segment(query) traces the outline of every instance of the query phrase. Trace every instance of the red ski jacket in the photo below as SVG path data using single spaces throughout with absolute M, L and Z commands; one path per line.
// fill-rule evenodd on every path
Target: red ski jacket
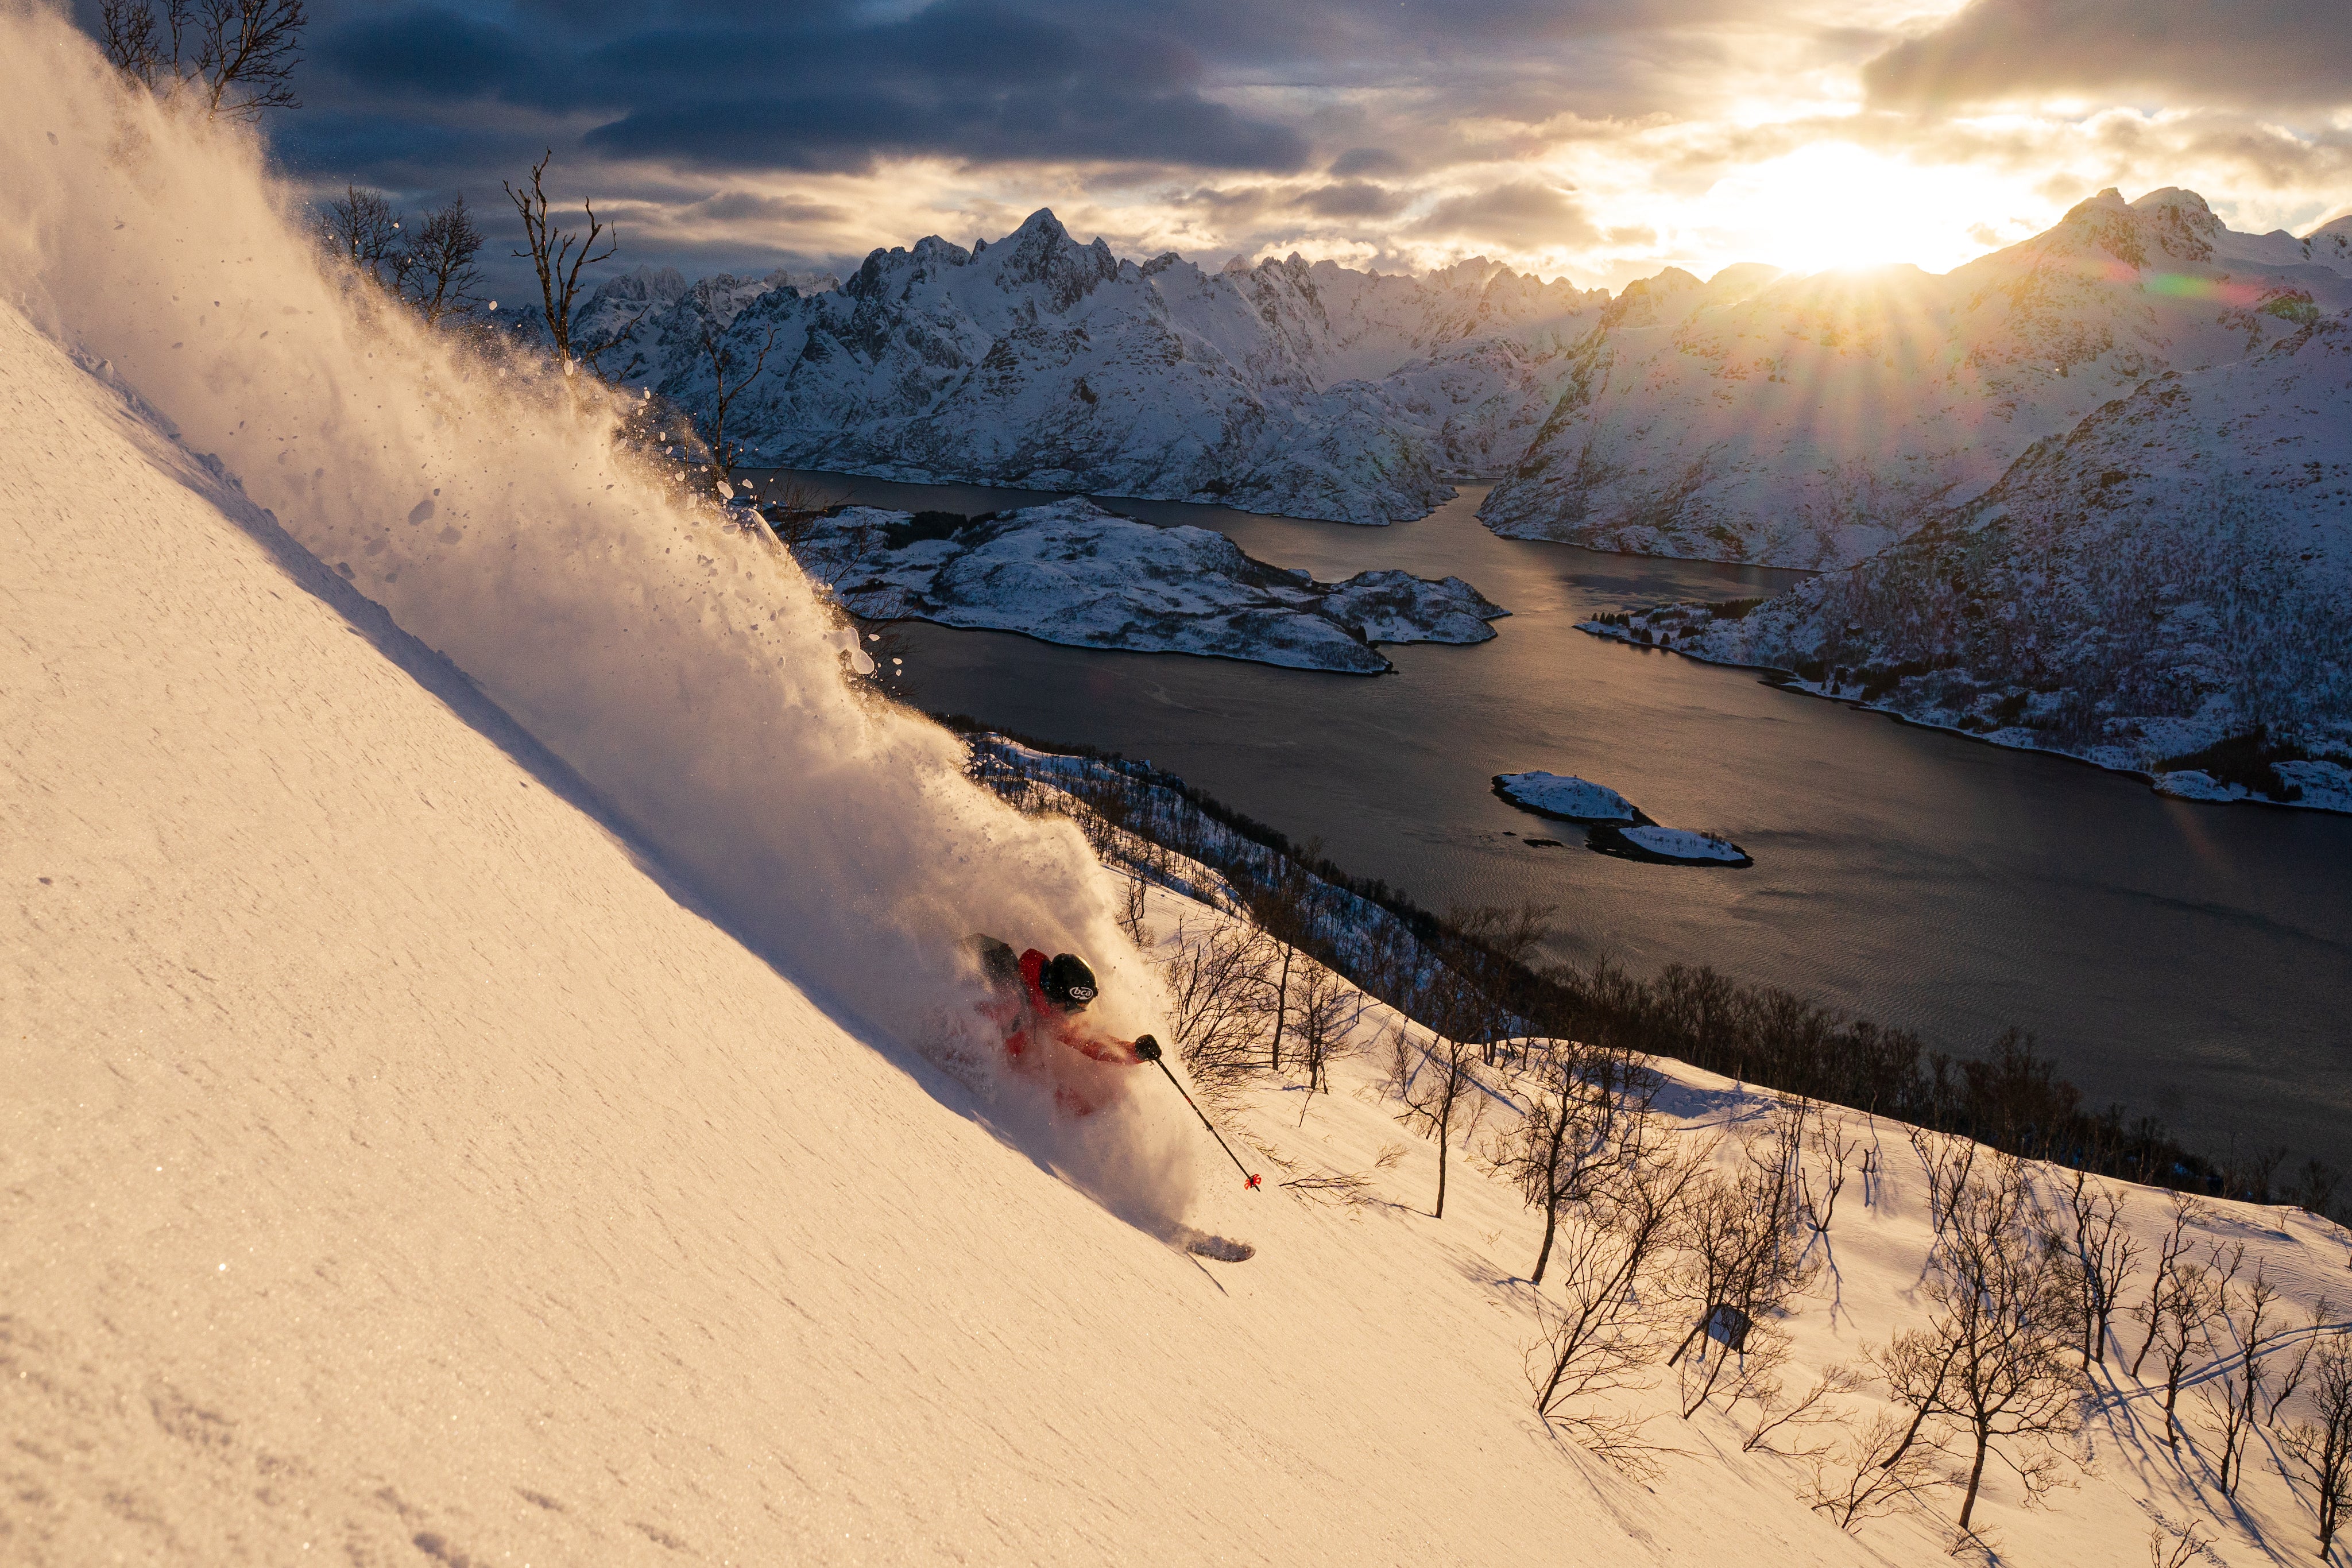
M 1121 1066 L 1141 1065 L 1131 1042 L 1117 1040 L 1088 1026 L 1081 1014 L 1066 1013 L 1052 1005 L 1042 986 L 1042 969 L 1050 961 L 1048 956 L 1034 948 L 1022 953 L 1019 962 L 1024 1004 L 1018 1017 L 1011 1022 L 1004 1046 L 1007 1055 L 1019 1059 L 1027 1050 L 1032 1031 L 1097 1061 Z

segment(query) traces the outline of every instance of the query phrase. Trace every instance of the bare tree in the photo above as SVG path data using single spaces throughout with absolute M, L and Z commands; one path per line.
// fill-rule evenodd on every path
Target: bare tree
M 1948 1199 L 1943 1239 L 1922 1288 L 1935 1309 L 1930 1327 L 1899 1334 L 1875 1361 L 1899 1403 L 1914 1412 L 1909 1433 L 1886 1464 L 1900 1459 L 1929 1423 L 1948 1426 L 1974 1450 L 1958 1528 L 1968 1532 L 1988 1458 L 1998 1452 L 2024 1485 L 2028 1502 L 2039 1500 L 2057 1480 L 2058 1457 L 2053 1442 L 2074 1430 L 2081 1381 L 2067 1361 L 2070 1325 L 2063 1286 L 2029 1222 L 2027 1185 L 2017 1160 L 2000 1155 L 1989 1174 L 1972 1174 Z
M 2124 1223 L 2126 1201 L 2120 1189 L 2095 1181 L 2086 1171 L 2076 1169 L 2061 1190 L 2063 1207 L 2044 1232 L 2056 1257 L 2078 1327 L 2080 1351 L 2086 1369 L 2103 1363 L 2116 1304 L 2142 1252 L 2141 1246 Z
M 383 193 L 348 183 L 344 194 L 326 202 L 324 229 L 326 245 L 331 251 L 373 282 L 389 290 L 400 287 L 411 266 L 402 219 Z
M 1252 920 L 1277 947 L 1277 961 L 1271 973 L 1273 1022 L 1269 1045 L 1271 1069 L 1277 1073 L 1282 1071 L 1282 1046 L 1288 1019 L 1291 976 L 1298 956 L 1298 945 L 1305 939 L 1312 923 L 1306 871 L 1296 860 L 1284 859 L 1278 874 L 1266 885 L 1256 891 L 1247 903 Z
M 2263 1331 L 2275 1318 L 2280 1295 L 2264 1261 L 2257 1260 L 2252 1278 L 2239 1281 L 2246 1256 L 2242 1242 L 2226 1249 L 2213 1248 L 2214 1309 L 2217 1321 L 2237 1342 L 2208 1397 L 2216 1407 L 2222 1440 L 2217 1475 L 2223 1495 L 2233 1499 L 2242 1479 L 2247 1444 L 2265 1400 L 2270 1372 L 2264 1362 Z
M 99 40 L 109 60 L 122 73 L 167 101 L 193 102 L 210 117 L 253 120 L 266 110 L 300 107 L 289 82 L 299 57 L 299 38 L 307 19 L 304 0 L 163 0 L 159 9 L 154 0 L 102 0 Z
M 1438 1151 L 1438 1181 L 1433 1218 L 1443 1219 L 1448 1172 L 1448 1154 L 1458 1111 L 1466 1097 L 1472 1101 L 1470 1117 L 1473 1126 L 1485 1101 L 1478 1093 L 1475 1063 L 1478 1047 L 1470 1040 L 1434 1033 L 1428 1046 L 1412 1043 L 1409 1027 L 1401 1022 L 1396 1031 L 1391 1082 L 1405 1109 L 1398 1114 L 1398 1121 L 1420 1127 L 1425 1136 L 1434 1137 Z
M 1314 1093 L 1328 1091 L 1328 1069 L 1330 1060 L 1344 1049 L 1368 1002 L 1362 993 L 1325 965 L 1310 960 L 1305 966 L 1295 1005 L 1293 1031 L 1298 1049 L 1297 1059 L 1306 1074 L 1308 1103 Z M 1307 1110 L 1302 1106 L 1302 1124 Z
M 1755 1341 L 1767 1361 L 1754 1377 L 1769 1380 L 1773 1353 L 1764 1347 L 1778 1334 L 1765 1322 L 1808 1285 L 1819 1268 L 1795 1241 L 1801 1225 L 1797 1175 L 1809 1106 L 1801 1103 L 1776 1105 L 1763 1129 L 1745 1143 L 1743 1167 L 1730 1178 L 1712 1171 L 1693 1186 L 1688 1199 L 1677 1288 L 1697 1314 L 1667 1364 L 1683 1368 L 1681 1412 L 1686 1420 L 1709 1398 L 1736 1354 L 1740 1371 L 1732 1386 L 1733 1401 L 1751 1396 L 1748 1343 Z M 1705 1345 L 1709 1336 L 1722 1340 L 1727 1354 L 1709 1357 Z M 1696 1343 L 1700 1354 L 1685 1367 L 1683 1357 Z
M 2339 1327 L 2318 1341 L 2315 1384 L 2311 1399 L 2314 1418 L 2287 1426 L 2281 1433 L 2281 1445 L 2287 1456 L 2302 1468 L 2312 1487 L 2316 1511 L 2318 1556 L 2327 1560 L 2347 1501 L 2352 1501 L 2352 1333 Z
M 2158 1351 L 2164 1377 L 2165 1396 L 2163 1406 L 2168 1443 L 2177 1453 L 2182 1431 L 2177 1412 L 2179 1395 L 2189 1366 L 2213 1349 L 2209 1329 L 2216 1308 L 2216 1281 L 2200 1264 L 2176 1259 L 2168 1270 L 2168 1279 L 2146 1308 L 2149 1328 L 2148 1344 L 2140 1352 L 2143 1359 L 2150 1345 Z
M 1825 1454 L 1811 1457 L 1810 1479 L 1802 1496 L 1810 1507 L 1828 1516 L 1841 1530 L 1852 1532 L 1864 1521 L 1883 1516 L 1914 1502 L 1937 1481 L 1928 1451 L 1911 1443 L 1904 1419 L 1893 1412 L 1879 1412 L 1839 1458 Z
M 1801 1162 L 1798 1167 L 1800 1216 L 1810 1231 L 1821 1239 L 1826 1251 L 1835 1207 L 1846 1180 L 1849 1166 L 1859 1145 L 1843 1118 L 1816 1112 L 1806 1143 L 1821 1165 L 1818 1176 Z M 1865 1183 L 1870 1175 L 1865 1163 Z
M 2188 1526 L 2178 1530 L 2160 1524 L 2151 1530 L 2148 1542 L 2151 1568 L 2184 1568 L 2206 1554 L 2207 1542 L 2198 1536 L 2201 1521 L 2192 1521 Z
M 1268 954 L 1257 933 L 1225 921 L 1181 922 L 1161 968 L 1171 999 L 1171 1033 L 1194 1082 L 1212 1089 L 1230 1089 L 1258 1067 L 1257 1044 L 1262 1020 L 1260 1008 Z
M 1712 1145 L 1675 1151 L 1661 1139 L 1612 1174 L 1586 1212 L 1568 1229 L 1559 1251 L 1560 1305 L 1538 1298 L 1538 1320 L 1545 1336 L 1530 1352 L 1529 1377 L 1538 1416 L 1605 1460 L 1637 1474 L 1650 1467 L 1640 1417 L 1611 1405 L 1612 1396 L 1641 1387 L 1660 1347 L 1659 1296 L 1639 1291 L 1670 1245 L 1686 1194 L 1712 1155 Z
M 596 374 L 598 359 L 617 344 L 643 316 L 644 311 L 595 343 L 584 346 L 574 343 L 575 310 L 580 274 L 584 267 L 609 259 L 617 250 L 617 236 L 593 212 L 593 202 L 583 202 L 588 225 L 584 235 L 553 225 L 543 189 L 543 174 L 552 157 L 551 148 L 530 168 L 527 190 L 509 184 L 502 185 L 524 224 L 528 248 L 511 254 L 532 260 L 542 292 L 543 310 L 558 361 L 569 374 L 576 364 Z
M 730 410 L 741 392 L 763 372 L 765 362 L 775 343 L 778 329 L 770 325 L 746 371 L 739 352 L 712 317 L 705 316 L 699 327 L 699 347 L 714 376 L 711 411 L 708 418 L 698 422 L 709 451 L 715 477 L 722 486 L 731 487 L 734 468 L 741 455 L 739 444 L 727 438 L 726 428 Z
M 446 319 L 468 317 L 480 301 L 475 292 L 482 278 L 475 259 L 485 242 L 459 194 L 444 206 L 429 212 L 408 245 L 407 295 L 428 325 L 437 325 Z
M 1542 1284 L 1562 1216 L 1589 1203 L 1599 1184 L 1648 1146 L 1648 1126 L 1660 1081 L 1630 1052 L 1573 1041 L 1554 1041 L 1537 1063 L 1538 1077 L 1524 1116 L 1504 1137 L 1497 1152 L 1496 1171 L 1518 1186 L 1527 1202 L 1543 1215 L 1544 1232 L 1529 1283 Z
M 2142 1345 L 2130 1364 L 2129 1375 L 2137 1379 L 2141 1364 L 2157 1337 L 2165 1312 L 2168 1292 L 2175 1288 L 2182 1260 L 2190 1244 L 2189 1227 L 2205 1218 L 2203 1207 L 2189 1196 L 2176 1191 L 2168 1194 L 2171 1210 L 2168 1228 L 2158 1246 L 2156 1266 L 2148 1301 L 2132 1312 L 2133 1318 L 2147 1327 Z

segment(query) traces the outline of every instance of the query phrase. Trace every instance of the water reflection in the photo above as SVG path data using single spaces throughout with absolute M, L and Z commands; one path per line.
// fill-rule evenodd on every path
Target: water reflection
M 2352 1165 L 2352 819 L 2158 798 L 2142 782 L 2052 757 L 2015 753 L 1764 687 L 1752 674 L 1597 641 L 1572 629 L 1593 611 L 1679 597 L 1721 599 L 1776 591 L 1801 573 L 1613 555 L 1492 537 L 1475 519 L 1475 490 L 1424 519 L 1381 528 L 1314 523 L 1168 503 L 1108 502 L 1145 520 L 1216 527 L 1257 557 L 1328 579 L 1379 566 L 1462 576 L 1513 612 L 1490 643 L 1389 647 L 1397 673 L 1374 679 L 1189 657 L 1072 650 L 1003 633 L 906 625 L 908 695 L 922 706 L 1154 759 L 1242 810 L 1431 905 L 1537 900 L 1559 906 L 1558 957 L 1612 954 L 1643 973 L 1669 962 L 1707 963 L 1917 1030 L 1948 1050 L 1979 1051 L 2009 1022 L 2032 1029 L 2095 1101 L 2153 1111 L 2211 1150 L 2283 1143 Z M 1534 768 L 1586 775 L 1620 789 L 1662 823 L 1721 830 L 1756 856 L 1754 870 L 1720 873 L 1643 865 L 1596 854 L 1491 795 L 1492 774 Z M 1031 493 L 808 476 L 845 499 L 978 512 L 1048 497 Z M 1567 838 L 1561 848 L 1529 847 L 1528 836 Z

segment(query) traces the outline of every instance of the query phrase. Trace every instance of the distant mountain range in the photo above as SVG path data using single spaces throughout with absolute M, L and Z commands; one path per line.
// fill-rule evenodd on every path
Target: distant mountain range
M 1378 524 L 1421 515 L 1468 478 L 1495 481 L 1481 515 L 1497 533 L 1622 550 L 1819 569 L 1832 574 L 1747 616 L 1684 612 L 1640 627 L 1704 656 L 1799 669 L 1823 686 L 1866 682 L 1886 706 L 2000 738 L 2148 768 L 2261 726 L 2267 737 L 2246 774 L 2264 791 L 2270 758 L 2352 752 L 2352 216 L 2302 235 L 2232 232 L 2195 193 L 2166 188 L 2128 202 L 2112 189 L 2078 204 L 2049 231 L 1939 277 L 1906 266 L 1799 277 L 1744 265 L 1704 280 L 1672 267 L 1609 297 L 1475 260 L 1423 277 L 1383 276 L 1294 257 L 1208 273 L 1170 253 L 1139 264 L 1076 240 L 1045 211 L 999 243 L 876 250 L 852 277 L 682 278 L 642 271 L 609 281 L 590 301 L 585 336 L 629 326 L 604 367 L 693 409 L 712 398 L 706 323 L 743 364 L 770 343 L 767 369 L 732 407 L 729 433 L 780 465 L 1226 504 L 1303 517 Z
M 1423 277 L 1384 276 L 1293 257 L 1207 273 L 1170 252 L 1138 265 L 1074 238 L 1045 210 L 1000 242 L 876 250 L 848 280 L 786 273 L 698 281 L 646 269 L 608 280 L 589 300 L 578 336 L 593 340 L 633 321 L 604 368 L 692 407 L 709 403 L 713 376 L 699 344 L 707 323 L 744 364 L 773 336 L 767 370 L 731 409 L 730 432 L 771 462 L 878 475 L 1225 503 L 1306 517 L 1379 523 L 1421 515 L 1465 479 L 1496 479 L 1484 515 L 1500 532 L 1631 550 L 1819 568 L 1851 563 L 1985 492 L 2024 451 L 2156 375 L 2252 361 L 2315 319 L 2352 308 L 2352 217 L 2302 236 L 2231 232 L 2195 193 L 2168 188 L 2128 204 L 2112 191 L 2081 204 L 2051 231 L 1939 277 L 1903 267 L 1797 277 L 1742 265 L 1704 281 L 1673 267 L 1610 297 L 1475 260 Z

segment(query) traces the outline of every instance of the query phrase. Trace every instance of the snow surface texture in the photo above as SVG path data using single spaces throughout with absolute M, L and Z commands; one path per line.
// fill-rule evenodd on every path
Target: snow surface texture
M 728 434 L 762 461 L 917 480 L 945 479 L 1230 505 L 1370 525 L 1422 515 L 1452 494 L 1448 476 L 1492 473 L 1513 463 L 1552 406 L 1569 348 L 1588 332 L 1606 294 L 1538 280 L 1478 258 L 1423 277 L 1381 277 L 1296 257 L 1210 275 L 1171 253 L 1140 264 L 1114 257 L 1102 240 L 1082 246 L 1042 209 L 1003 239 L 966 249 L 936 237 L 874 254 L 840 287 L 814 293 L 782 277 L 749 282 L 725 276 L 688 287 L 672 274 L 624 274 L 586 301 L 574 341 L 613 344 L 599 369 L 698 411 L 709 408 L 716 385 L 703 335 L 712 328 L 742 378 L 765 350 L 765 369 L 730 409 Z M 520 326 L 544 332 L 535 310 Z
M 2275 762 L 2280 794 L 2312 808 L 2352 809 L 2352 321 L 2311 319 L 2249 360 L 2200 372 L 2160 374 L 2026 453 L 1978 500 L 1938 516 L 1908 542 L 1758 606 L 1674 606 L 1587 628 L 1712 660 L 1791 670 L 1805 691 L 1856 698 L 1914 720 L 2174 779 L 2167 792 L 2198 800 L 2250 799 L 2244 782 L 2221 783 L 2179 759 L 2259 728 L 2271 747 L 2308 753 Z
M 1636 808 L 1615 789 L 1572 776 L 1559 776 L 1542 770 L 1498 775 L 1493 781 L 1497 792 L 1514 803 L 1542 814 L 1575 821 L 1632 823 L 1643 820 Z
M 596 414 L 492 395 L 393 325 L 368 331 L 321 278 L 249 147 L 154 119 L 59 19 L 0 14 L 10 222 L 0 225 L 0 459 L 9 476 L 0 710 L 0 1529 L 9 1562 L 748 1563 L 1942 1562 L 1934 1529 L 1897 1520 L 1853 1542 L 1794 1500 L 1794 1469 L 1712 1410 L 1675 1434 L 1656 1489 L 1625 1480 L 1534 1425 L 1522 1374 L 1535 1294 L 1517 1280 L 1534 1229 L 1516 1196 L 1464 1164 L 1443 1226 L 1419 1218 L 1426 1159 L 1381 1165 L 1398 1131 L 1364 1061 L 1340 1062 L 1332 1095 L 1254 1094 L 1234 1130 L 1288 1162 L 1244 1198 L 1178 1107 L 1142 1097 L 1057 1144 L 1007 1082 L 974 1098 L 929 1066 L 893 998 L 937 1000 L 916 935 L 983 922 L 1079 945 L 1124 994 L 1150 985 L 1085 915 L 1099 893 L 1076 830 L 1013 819 L 943 768 L 961 748 L 855 700 L 828 622 L 773 556 L 610 466 Z M 2130 1391 L 2101 1419 L 2100 1466 L 2053 1515 L 2023 1516 L 1998 1475 L 1984 1511 L 2018 1563 L 2140 1563 L 2148 1516 L 2207 1511 L 2197 1467 L 2167 1464 Z M 1883 1123 L 1887 1171 L 1837 1223 L 1838 1290 L 1793 1321 L 1801 1366 L 1816 1370 L 1904 1322 L 1927 1231 L 1920 1179 Z M 2289 1212 L 2221 1205 L 2211 1233 L 2246 1240 L 2303 1302 L 2337 1275 L 2345 1236 Z M 2301 1505 L 2257 1465 L 2219 1555 L 2245 1563 L 2308 1531 Z M 1315 1167 L 1375 1173 L 1370 1202 L 1337 1212 L 1287 1200 L 1279 1181 Z M 1675 1111 L 1700 1131 L 1752 1120 L 1759 1096 L 1681 1074 Z M 1172 1213 L 1261 1248 L 1231 1270 L 1168 1246 Z M 713 582 L 757 584 L 782 666 Z
M 804 570 L 831 586 L 850 612 L 867 619 L 917 618 L 950 625 L 1009 630 L 1068 645 L 1213 655 L 1309 669 L 1377 674 L 1393 668 L 1371 643 L 1477 643 L 1496 636 L 1486 621 L 1507 614 L 1457 577 L 1430 581 L 1400 570 L 1368 571 L 1331 585 L 1250 559 L 1221 533 L 1188 526 L 1163 528 L 1115 515 L 1083 498 L 954 522 L 952 516 L 853 507 L 812 521 L 793 547 Z
M 1850 564 L 1909 535 L 1948 508 L 1976 500 L 2037 443 L 2067 433 L 2152 378 L 2254 361 L 2352 305 L 2352 265 L 2332 227 L 2303 241 L 2230 232 L 2194 193 L 2165 188 L 2127 204 L 2113 190 L 2080 204 L 2052 231 L 1938 277 L 1906 267 L 1784 277 L 1738 268 L 1706 284 L 1676 270 L 1625 288 L 1574 352 L 1559 400 L 1522 460 L 1486 500 L 1481 516 L 1500 533 L 1633 551 L 1822 569 Z M 2346 426 L 2341 405 L 2270 411 L 2303 429 Z M 2221 420 L 2254 413 L 2256 404 L 2221 403 Z

